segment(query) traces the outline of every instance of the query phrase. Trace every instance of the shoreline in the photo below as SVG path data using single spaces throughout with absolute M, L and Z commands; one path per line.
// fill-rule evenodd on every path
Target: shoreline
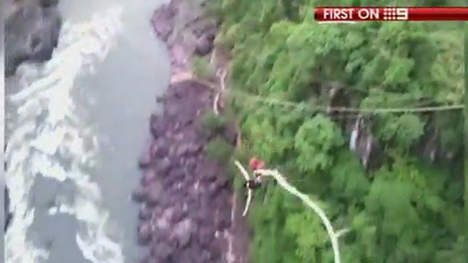
M 133 192 L 133 200 L 140 203 L 137 236 L 139 244 L 150 248 L 150 254 L 141 262 L 217 262 L 240 263 L 248 262 L 248 235 L 235 194 L 229 181 L 226 164 L 209 158 L 206 153 L 208 144 L 218 137 L 234 147 L 238 138 L 235 129 L 229 125 L 220 130 L 208 131 L 203 128 L 203 117 L 218 107 L 212 103 L 219 101 L 220 86 L 217 80 L 222 74 L 206 79 L 196 77 L 191 68 L 192 57 L 199 56 L 209 59 L 218 72 L 226 72 L 223 60 L 215 50 L 213 41 L 217 32 L 217 23 L 203 13 L 203 4 L 186 3 L 179 0 L 174 0 L 157 9 L 151 22 L 159 38 L 165 42 L 170 56 L 171 66 L 171 74 L 169 86 L 163 98 L 158 99 L 164 103 L 162 115 L 152 115 L 150 120 L 151 144 L 139 160 L 139 165 L 142 171 L 141 187 Z

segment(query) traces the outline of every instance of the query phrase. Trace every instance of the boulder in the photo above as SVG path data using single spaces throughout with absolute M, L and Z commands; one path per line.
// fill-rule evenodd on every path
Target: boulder
M 186 219 L 178 223 L 174 226 L 173 231 L 171 237 L 172 238 L 176 241 L 179 248 L 183 248 L 187 246 L 190 243 L 193 229 L 193 225 L 192 220 L 188 219 Z
M 139 159 L 138 164 L 141 169 L 147 168 L 152 162 L 151 153 L 149 151 L 142 154 Z
M 131 196 L 133 201 L 138 202 L 144 202 L 146 198 L 146 191 L 145 193 L 144 189 L 139 188 L 133 191 Z
M 208 37 L 204 35 L 198 39 L 196 44 L 195 53 L 200 56 L 204 56 L 210 53 L 212 50 L 214 46 L 213 41 Z
M 170 257 L 173 253 L 175 248 L 163 241 L 161 241 L 151 245 L 151 254 L 156 260 L 157 258 L 156 262 L 166 262 Z
M 189 155 L 195 154 L 201 151 L 202 146 L 192 142 L 188 142 L 190 143 L 184 143 L 180 145 L 177 149 L 177 153 L 176 153 L 178 156 Z
M 207 227 L 204 227 L 200 229 L 198 235 L 198 241 L 202 247 L 207 248 L 212 240 L 214 239 L 214 230 Z
M 170 221 L 172 224 L 176 224 L 180 222 L 188 215 L 187 211 L 183 209 L 183 207 L 180 203 L 176 205 L 174 210 L 172 214 L 171 215 Z
M 138 216 L 140 220 L 148 220 L 152 218 L 152 209 L 144 204 L 143 204 L 139 207 L 139 211 Z
M 139 224 L 137 233 L 138 237 L 138 244 L 141 245 L 147 245 L 151 240 L 151 233 L 152 235 L 151 227 L 151 223 L 148 221 L 144 221 Z
M 168 155 L 168 151 L 170 143 L 164 138 L 159 138 L 158 140 L 153 142 L 151 146 L 151 154 L 153 158 L 162 158 Z
M 162 195 L 163 195 L 163 189 L 161 183 L 157 181 L 155 181 L 146 186 L 144 190 L 147 204 L 151 206 L 157 205 L 160 200 Z
M 7 77 L 13 75 L 20 64 L 24 62 L 42 62 L 50 59 L 52 55 L 53 49 L 57 46 L 59 34 L 62 23 L 61 15 L 55 5 L 57 1 L 50 1 L 43 0 L 39 1 L 25 1 L 17 5 L 21 5 L 7 17 L 5 25 L 5 73 Z
M 156 173 L 157 171 L 158 175 L 164 176 L 168 174 L 172 167 L 172 164 L 169 158 L 166 157 L 159 160 L 158 161 L 155 165 Z
M 150 119 L 150 131 L 153 137 L 154 138 L 156 139 L 160 135 L 158 123 L 158 116 L 154 114 L 151 114 Z
M 222 209 L 224 210 L 220 210 L 219 214 L 215 221 L 216 229 L 222 231 L 225 229 L 230 227 L 231 223 L 231 216 L 230 211 L 226 210 Z
M 157 34 L 163 41 L 167 41 L 169 37 L 173 30 L 174 22 L 175 15 L 177 14 L 177 10 L 174 6 L 170 4 L 171 5 L 164 5 L 157 9 L 154 14 L 152 18 L 152 23 Z
M 157 175 L 155 171 L 152 169 L 146 169 L 143 173 L 142 181 L 142 185 L 146 186 L 157 179 Z

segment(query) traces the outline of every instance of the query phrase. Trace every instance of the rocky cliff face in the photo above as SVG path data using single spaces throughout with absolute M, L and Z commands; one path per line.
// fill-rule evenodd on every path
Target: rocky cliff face
M 7 4 L 6 11 L 7 16 L 5 26 L 5 73 L 7 77 L 14 74 L 18 66 L 22 63 L 27 61 L 32 62 L 41 62 L 50 59 L 53 50 L 57 45 L 58 38 L 62 22 L 61 17 L 57 9 L 58 0 L 34 0 L 14 1 L 10 0 Z
M 139 244 L 149 246 L 150 254 L 141 262 L 184 262 L 203 263 L 208 262 L 241 263 L 247 262 L 248 236 L 240 214 L 240 204 L 236 205 L 236 199 L 227 177 L 226 164 L 208 158 L 205 153 L 206 144 L 216 136 L 224 138 L 226 142 L 234 144 L 236 140 L 236 132 L 229 128 L 209 134 L 201 129 L 201 116 L 212 109 L 215 93 L 213 87 L 218 84 L 198 79 L 192 75 L 190 61 L 194 55 L 207 55 L 212 52 L 214 35 L 216 31 L 216 25 L 202 16 L 202 7 L 192 2 L 175 0 L 155 11 L 152 22 L 156 32 L 161 39 L 166 42 L 171 59 L 172 72 L 171 81 L 165 96 L 160 100 L 164 102 L 164 111 L 162 115 L 151 117 L 149 128 L 152 136 L 152 141 L 146 153 L 140 158 L 139 165 L 142 171 L 141 187 L 134 192 L 133 199 L 140 203 L 138 238 Z

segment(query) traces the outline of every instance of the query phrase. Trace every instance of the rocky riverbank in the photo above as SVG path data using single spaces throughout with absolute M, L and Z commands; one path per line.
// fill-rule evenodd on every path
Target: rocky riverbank
M 230 126 L 216 132 L 203 130 L 201 116 L 212 110 L 213 101 L 216 96 L 217 82 L 196 79 L 192 74 L 190 63 L 192 56 L 197 55 L 210 56 L 214 50 L 213 42 L 217 27 L 216 22 L 203 16 L 203 4 L 184 1 L 175 0 L 155 11 L 152 23 L 159 37 L 166 43 L 171 59 L 172 72 L 171 79 L 166 95 L 159 100 L 164 102 L 164 110 L 162 115 L 153 115 L 150 120 L 151 144 L 138 162 L 142 170 L 141 188 L 136 190 L 133 195 L 134 200 L 141 203 L 139 214 L 138 238 L 139 244 L 150 246 L 150 254 L 142 261 L 146 263 L 153 262 L 221 262 L 236 263 L 247 262 L 248 238 L 236 199 L 226 173 L 226 164 L 221 164 L 207 157 L 205 149 L 208 142 L 215 137 L 221 137 L 226 141 L 234 145 L 237 137 L 235 130 Z
M 57 46 L 58 38 L 62 22 L 62 18 L 57 9 L 58 0 L 7 0 L 6 5 L 5 42 L 5 74 L 7 77 L 13 75 L 20 64 L 24 62 L 42 62 L 50 59 L 52 55 L 53 49 Z

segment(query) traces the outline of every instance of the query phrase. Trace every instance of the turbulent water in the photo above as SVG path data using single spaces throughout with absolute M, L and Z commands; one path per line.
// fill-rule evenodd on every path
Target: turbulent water
M 120 44 L 128 49 L 138 49 L 134 42 L 121 40 L 126 29 L 125 10 L 121 5 L 97 10 L 93 16 L 77 22 L 66 19 L 60 35 L 59 42 L 51 60 L 40 65 L 22 65 L 15 76 L 7 82 L 9 93 L 7 97 L 7 136 L 8 146 L 6 152 L 7 169 L 6 182 L 10 189 L 11 207 L 15 214 L 5 238 L 5 258 L 8 263 L 63 262 L 95 262 L 106 263 L 133 262 L 139 255 L 132 235 L 136 220 L 136 208 L 132 207 L 128 197 L 130 189 L 137 179 L 135 166 L 138 148 L 142 147 L 146 133 L 147 118 L 154 104 L 155 87 L 165 87 L 168 77 L 157 77 L 168 75 L 168 65 L 155 69 L 155 64 L 139 62 L 143 57 L 132 55 L 133 60 L 124 56 L 125 52 L 118 52 Z M 129 61 L 127 66 L 135 68 L 124 74 L 118 70 L 124 70 L 123 58 Z M 117 87 L 120 81 L 126 85 L 131 81 L 140 87 L 129 86 Z M 157 53 L 145 57 L 150 60 L 161 55 Z M 161 57 L 159 63 L 167 65 L 167 58 Z M 95 94 L 89 89 L 102 89 Z M 127 126 L 141 126 L 130 130 Z M 138 66 L 148 69 L 144 73 Z M 124 176 L 134 176 L 127 181 Z M 159 85 L 150 84 L 159 80 Z M 133 90 L 132 94 L 121 94 Z M 114 128 L 122 133 L 114 133 Z M 153 74 L 159 70 L 164 73 Z M 137 91 L 144 87 L 144 92 Z M 133 142 L 136 146 L 128 146 Z

